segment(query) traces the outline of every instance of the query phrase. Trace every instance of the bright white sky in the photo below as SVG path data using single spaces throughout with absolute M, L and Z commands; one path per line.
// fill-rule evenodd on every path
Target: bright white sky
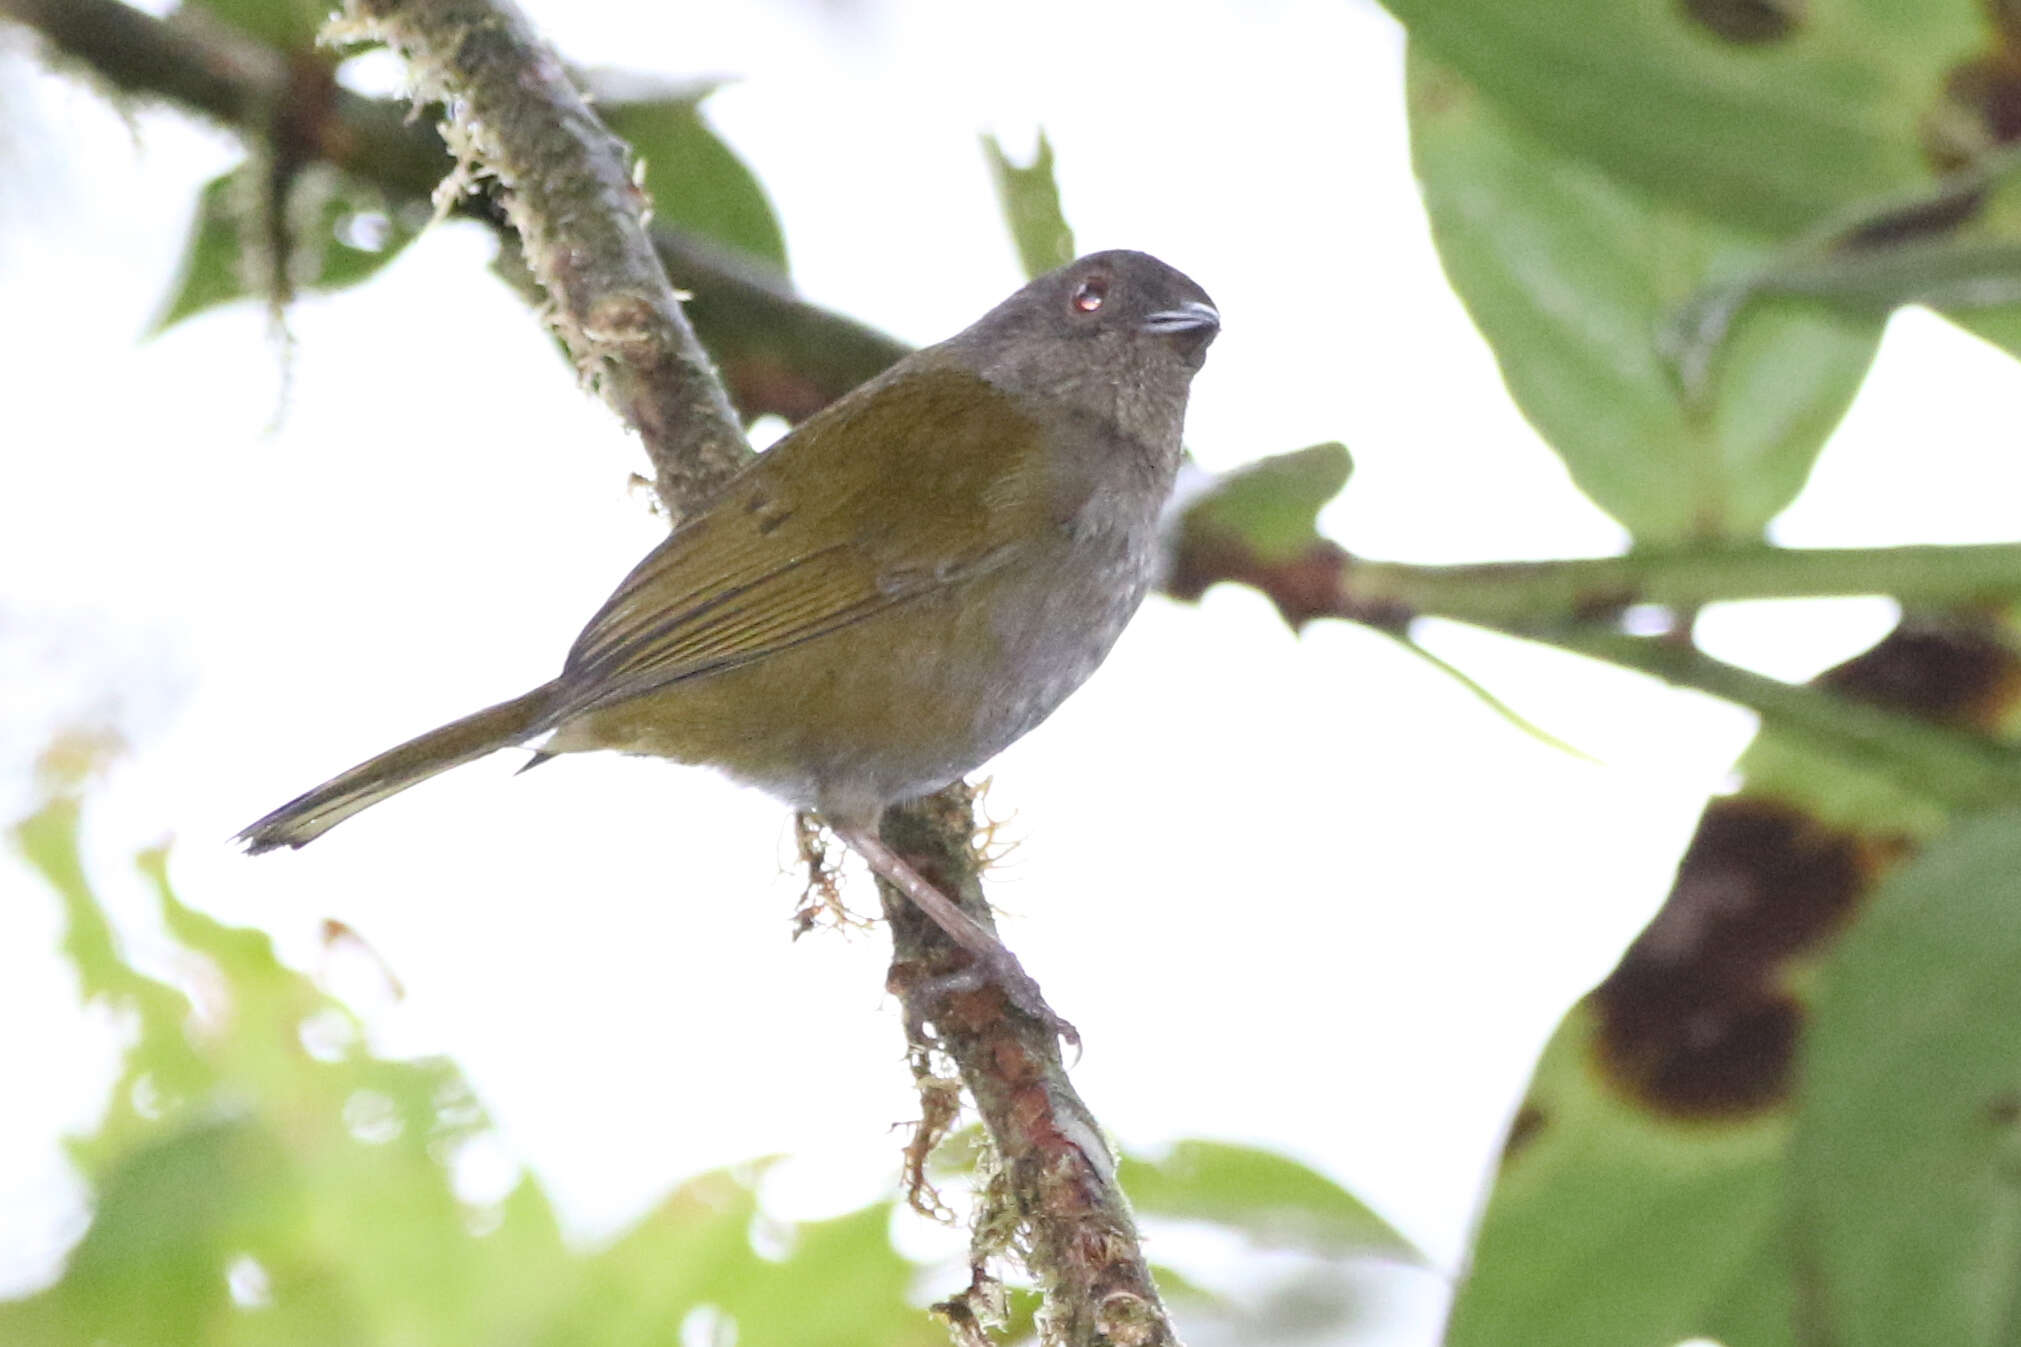
M 551 676 L 574 632 L 660 529 L 624 483 L 639 456 L 606 411 L 579 393 L 518 301 L 484 272 L 490 242 L 474 227 L 436 230 L 363 290 L 301 305 L 286 409 L 263 315 L 242 305 L 143 345 L 136 338 L 169 284 L 194 186 L 229 162 L 229 143 L 160 115 L 125 125 L 86 89 L 32 75 L 16 49 L 0 65 L 8 111 L 0 237 L 7 445 L 0 471 L 0 802 L 19 812 L 28 760 L 56 727 L 112 713 L 138 746 L 91 801 L 89 855 L 143 956 L 162 948 L 128 856 L 168 836 L 182 893 L 217 914 L 274 929 L 291 958 L 318 967 L 317 923 L 334 914 L 365 934 L 407 989 L 396 1004 L 342 966 L 385 1050 L 450 1052 L 581 1237 L 612 1233 L 686 1173 L 771 1151 L 798 1155 L 771 1193 L 783 1215 L 821 1215 L 887 1194 L 910 1101 L 880 933 L 788 939 L 790 830 L 781 808 L 703 772 L 614 758 L 574 759 L 516 780 L 512 754 L 440 778 L 297 854 L 247 860 L 224 840 L 259 813 L 377 749 Z M 1088 1041 L 1076 1080 L 1125 1145 L 1202 1135 L 1256 1142 L 1308 1160 L 1371 1201 L 1451 1271 L 1504 1125 L 1540 1043 L 1655 908 L 1698 811 L 1752 731 L 1745 714 L 1614 671 L 1452 627 L 1427 640 L 1598 765 L 1541 746 L 1385 639 L 1334 624 L 1293 638 L 1259 597 L 1226 589 L 1195 609 L 1153 599 L 1100 676 L 994 768 L 991 804 L 1018 845 L 993 877 L 1009 940 Z M 1019 153 L 1046 127 L 1080 246 L 1146 248 L 1198 278 L 1226 318 L 1193 400 L 1188 441 L 1212 468 L 1337 437 L 1355 451 L 1358 477 L 1324 524 L 1360 553 L 1430 561 L 1603 553 L 1621 541 L 1520 419 L 1435 261 L 1408 169 L 1397 28 L 1370 3 L 953 7 L 926 0 L 693 7 L 540 0 L 534 16 L 576 62 L 739 77 L 710 110 L 774 195 L 803 292 L 919 343 L 956 331 L 1020 282 L 975 139 L 992 129 Z M 1930 318 L 1900 318 L 1869 387 L 1779 536 L 1800 545 L 2010 537 L 2012 363 Z M 53 956 L 57 907 L 16 862 L 0 857 L 0 1071 L 19 1091 L 0 1116 L 0 1285 L 26 1288 L 49 1275 L 84 1218 L 56 1138 L 98 1114 L 112 1043 Z M 1799 678 L 1879 634 L 1883 603 L 1720 610 L 1706 624 L 1716 651 Z M 1430 1342 L 1447 1290 L 1441 1277 L 1396 1274 L 1384 1342 Z

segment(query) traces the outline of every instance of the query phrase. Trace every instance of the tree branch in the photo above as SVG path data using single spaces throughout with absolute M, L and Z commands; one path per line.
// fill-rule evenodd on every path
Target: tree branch
M 161 96 L 222 123 L 247 127 L 260 125 L 266 108 L 286 90 L 286 60 L 272 49 L 212 22 L 198 9 L 186 21 L 173 25 L 113 0 L 0 0 L 0 14 L 35 30 L 54 50 L 70 55 L 120 93 Z
M 931 1011 L 939 1040 L 934 1045 L 914 1038 L 912 1046 L 917 1073 L 936 1047 L 954 1060 L 1001 1157 L 1012 1222 L 993 1222 L 986 1212 L 978 1227 L 971 1272 L 980 1280 L 1011 1228 L 1023 1233 L 1022 1253 L 1048 1299 L 1046 1342 L 1164 1347 L 1177 1341 L 1140 1248 L 1132 1214 L 1116 1181 L 1116 1162 L 1099 1125 L 1068 1079 L 1053 1028 L 1006 1006 L 993 989 L 938 998 L 932 1007 L 916 1004 L 915 994 L 925 984 L 960 966 L 962 957 L 936 927 L 887 882 L 879 880 L 883 908 L 893 934 L 892 989 L 906 1006 L 908 1026 L 916 1026 Z M 968 838 L 973 834 L 974 794 L 965 784 L 886 812 L 880 834 L 968 913 L 995 930 L 980 884 L 981 859 Z M 978 1309 L 965 1296 L 937 1307 L 958 1325 L 971 1322 Z
M 108 83 L 116 94 L 160 97 L 257 140 L 273 135 L 276 112 L 306 80 L 320 82 L 317 116 L 291 118 L 288 129 L 303 139 L 291 148 L 298 158 L 320 158 L 400 202 L 427 201 L 450 167 L 450 152 L 432 121 L 411 118 L 406 103 L 361 97 L 279 50 L 208 20 L 201 10 L 185 9 L 170 23 L 115 0 L 0 0 L 0 15 L 37 31 L 51 51 Z M 770 412 L 798 421 L 901 358 L 910 348 L 864 324 L 800 300 L 782 274 L 672 226 L 653 224 L 647 231 L 671 279 L 691 296 L 686 311 L 703 343 L 719 363 L 740 408 L 750 417 Z M 489 199 L 465 197 L 454 209 L 492 225 L 510 247 L 517 242 L 502 212 Z
M 283 52 L 214 21 L 201 9 L 186 7 L 169 23 L 114 0 L 0 0 L 0 16 L 18 21 L 38 33 L 53 50 L 109 84 L 117 94 L 159 97 L 256 139 L 270 135 L 277 108 L 288 102 L 302 78 L 301 64 Z M 324 92 L 318 117 L 294 123 L 311 141 L 295 148 L 301 156 L 319 158 L 387 191 L 391 196 L 425 200 L 444 175 L 447 151 L 434 127 L 411 119 L 404 104 L 367 98 L 337 86 Z

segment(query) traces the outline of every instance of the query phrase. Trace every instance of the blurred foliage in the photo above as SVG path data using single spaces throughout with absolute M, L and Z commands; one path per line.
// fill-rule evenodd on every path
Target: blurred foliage
M 174 981 L 144 973 L 129 960 L 79 861 L 77 800 L 60 797 L 15 829 L 19 851 L 62 899 L 65 950 L 85 999 L 132 1029 L 111 1103 L 98 1129 L 67 1144 L 94 1197 L 91 1222 L 56 1283 L 24 1299 L 0 1302 L 0 1341 L 11 1347 L 187 1347 L 191 1344 L 537 1344 L 548 1347 L 671 1342 L 694 1322 L 749 1346 L 944 1343 L 947 1333 L 916 1300 L 923 1270 L 892 1247 L 893 1202 L 879 1202 L 833 1219 L 785 1225 L 762 1216 L 757 1189 L 766 1161 L 691 1178 L 609 1246 L 586 1252 L 565 1245 L 545 1194 L 522 1172 L 500 1193 L 466 1193 L 472 1155 L 494 1168 L 508 1162 L 479 1102 L 446 1059 L 390 1060 L 373 1055 L 352 1012 L 277 959 L 264 933 L 222 925 L 182 902 L 169 884 L 165 853 L 140 857 L 173 948 Z M 1126 1160 L 1148 1215 L 1216 1225 L 1331 1263 L 1372 1254 L 1415 1260 L 1409 1245 L 1359 1201 L 1317 1172 L 1250 1148 L 1190 1140 L 1161 1162 Z M 1273 1308 L 1174 1278 L 1199 1321 L 1249 1336 Z M 1014 1294 L 1012 1328 L 1029 1336 L 1035 1299 Z M 1319 1326 L 1337 1330 L 1356 1304 L 1346 1301 Z
M 1976 330 L 2006 345 L 2021 341 L 2021 203 L 1996 170 L 2021 94 L 2021 19 L 2009 5 L 1960 0 L 1689 0 L 1658 7 L 1580 0 L 1544 9 L 1514 0 L 1455 6 L 1417 0 L 1385 0 L 1410 29 L 1411 134 L 1433 233 L 1450 278 L 1494 350 L 1512 395 L 1587 492 L 1642 544 L 1753 534 L 1793 499 L 1863 378 L 1887 311 L 1904 302 L 1947 304 Z
M 1310 1168 L 1288 1158 L 1252 1148 L 1202 1140 L 1177 1142 L 1161 1159 L 1126 1158 L 1119 1167 L 1119 1180 L 1140 1215 L 1207 1222 L 1240 1231 L 1256 1243 L 1339 1255 L 1373 1255 L 1401 1262 L 1423 1264 L 1423 1256 L 1399 1233 L 1358 1198 Z
M 212 307 L 246 297 L 274 297 L 276 278 L 285 275 L 282 297 L 302 292 L 340 289 L 366 280 L 396 256 L 428 222 L 428 210 L 413 203 L 391 204 L 371 185 L 358 184 L 320 166 L 307 171 L 286 187 L 288 224 L 278 232 L 267 222 L 273 205 L 261 199 L 268 179 L 247 164 L 207 182 L 200 194 L 175 288 L 152 329 L 157 333 Z
M 20 849 L 63 898 L 66 948 L 87 999 L 135 1026 L 109 1110 L 97 1133 L 71 1141 L 71 1155 L 95 1194 L 92 1221 L 56 1285 L 23 1300 L 0 1303 L 0 1342 L 27 1347 L 109 1342 L 138 1347 L 223 1343 L 667 1343 L 686 1316 L 706 1310 L 740 1324 L 744 1343 L 941 1343 L 945 1337 L 905 1296 L 916 1269 L 889 1245 L 889 1203 L 789 1230 L 785 1252 L 761 1255 L 750 1240 L 762 1165 L 698 1176 L 673 1193 L 641 1224 L 608 1247 L 587 1254 L 566 1248 L 545 1195 L 523 1175 L 505 1193 L 468 1199 L 457 1192 L 457 1167 L 472 1147 L 498 1147 L 483 1111 L 451 1064 L 436 1058 L 397 1062 L 372 1055 L 351 1012 L 276 959 L 265 934 L 222 926 L 181 902 L 168 884 L 164 855 L 142 857 L 187 986 L 161 981 L 129 964 L 78 862 L 76 802 L 60 799 L 17 829 Z
M 276 181 L 261 154 L 207 184 L 200 194 L 176 284 L 155 325 L 155 332 L 218 305 L 250 296 L 284 301 L 297 293 L 340 290 L 367 279 L 392 260 L 430 222 L 431 209 L 419 200 L 391 200 L 377 187 L 315 164 Z M 756 259 L 783 275 L 787 260 L 782 229 L 757 178 L 709 126 L 699 107 L 713 85 L 655 97 L 601 102 L 596 110 L 611 128 L 631 145 L 643 167 L 654 218 Z
M 1353 467 L 1347 447 L 1334 441 L 1253 461 L 1182 489 L 1183 508 L 1178 519 L 1179 538 L 1173 548 L 1182 554 L 1208 548 L 1239 548 L 1255 565 L 1270 566 L 1296 561 L 1321 541 L 1316 516 L 1345 487 Z
M 291 54 L 313 52 L 322 26 L 339 6 L 331 0 L 183 0 L 179 8 L 188 9 Z
M 1721 1127 L 1652 1116 L 1593 1077 L 1598 1031 L 1592 1007 L 1583 1004 L 1558 1028 L 1533 1076 L 1474 1251 L 1475 1261 L 1458 1294 L 1446 1340 L 1450 1347 L 1540 1341 L 1578 1347 L 1669 1347 L 1700 1335 L 1733 1347 L 1795 1346 L 1795 1281 L 1783 1184 L 1789 1117 L 1780 1111 Z
M 1032 164 L 1023 167 L 1011 161 L 994 135 L 984 135 L 982 143 L 1000 206 L 1010 230 L 1026 277 L 1035 277 L 1067 264 L 1077 256 L 1073 233 L 1064 216 L 1054 172 L 1054 154 L 1049 139 L 1041 132 Z
M 663 97 L 599 102 L 595 110 L 612 131 L 629 144 L 644 170 L 644 183 L 651 199 L 654 219 L 689 231 L 765 262 L 782 275 L 789 269 L 784 236 L 771 203 L 757 177 L 709 125 L 700 107 L 712 86 Z

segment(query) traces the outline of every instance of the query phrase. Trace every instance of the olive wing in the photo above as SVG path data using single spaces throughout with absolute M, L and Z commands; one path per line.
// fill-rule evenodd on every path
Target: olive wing
M 1060 512 L 1037 423 L 989 383 L 962 369 L 898 369 L 810 419 L 741 474 L 699 515 L 684 524 L 634 569 L 580 634 L 564 666 L 562 717 L 763 657 L 1014 561 L 1021 544 Z

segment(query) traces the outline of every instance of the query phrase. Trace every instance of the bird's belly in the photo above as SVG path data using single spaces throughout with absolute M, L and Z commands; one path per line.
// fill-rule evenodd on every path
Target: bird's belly
M 561 727 L 552 746 L 559 751 L 601 747 L 710 764 L 795 806 L 866 822 L 886 804 L 929 792 L 978 767 L 1041 722 L 1099 666 L 1144 595 L 1145 577 L 1124 573 L 1125 558 L 1081 556 L 1069 564 L 1014 567 L 913 599 L 863 621 L 733 668 L 693 678 L 584 714 Z

